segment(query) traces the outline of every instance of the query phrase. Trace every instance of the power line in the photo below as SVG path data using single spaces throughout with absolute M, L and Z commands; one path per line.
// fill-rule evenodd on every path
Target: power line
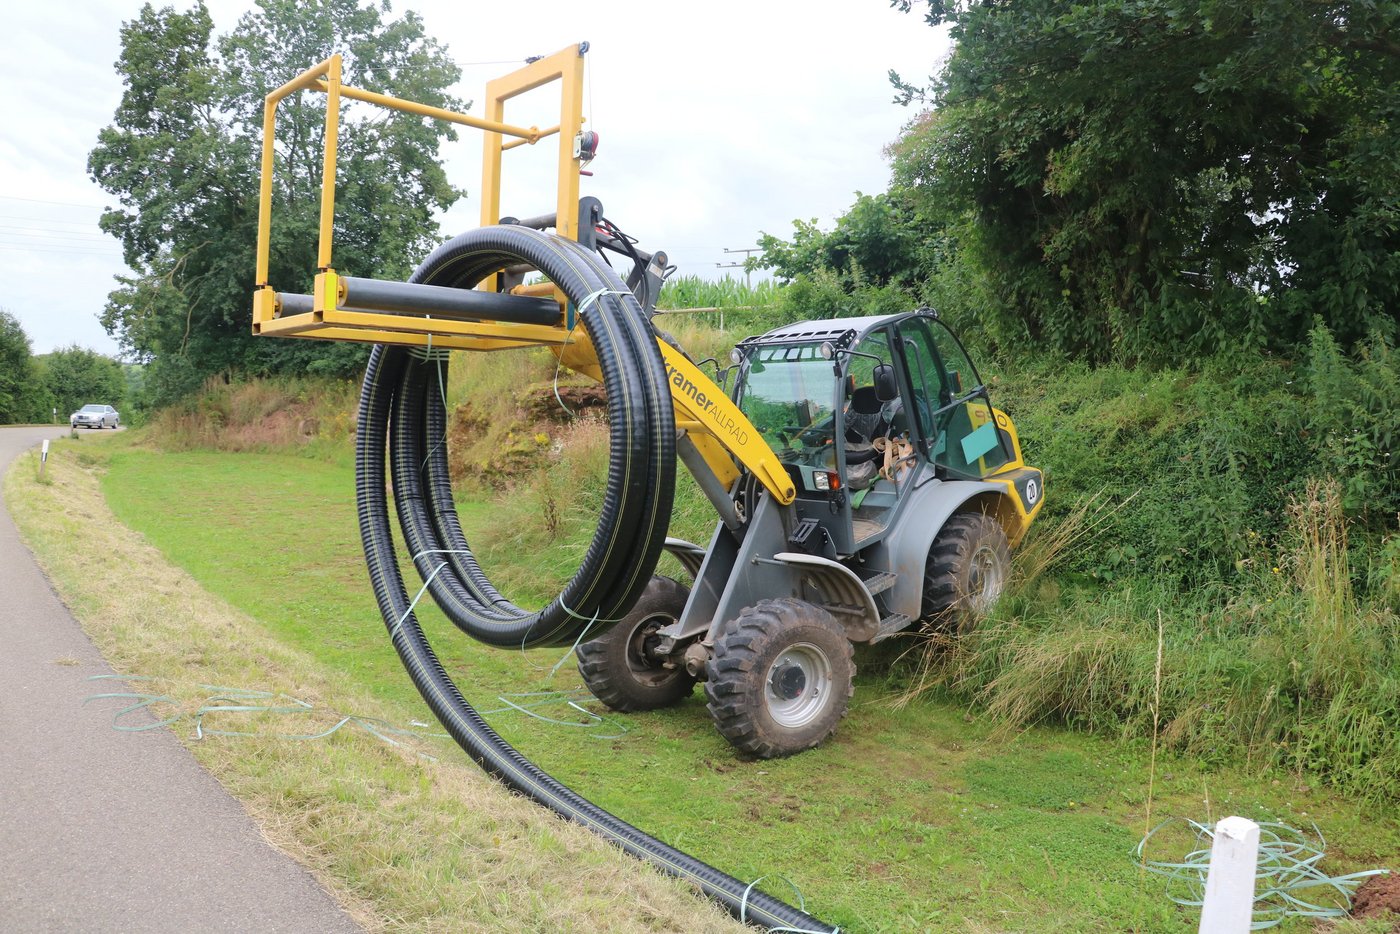
M 23 246 L 0 243 L 0 250 L 15 252 L 53 253 L 75 256 L 93 256 L 120 259 L 122 254 L 118 251 L 108 252 L 99 252 L 73 248 L 73 249 L 58 248 L 50 249 L 42 247 Z
M 734 254 L 741 253 L 745 254 L 745 262 L 740 262 L 723 264 L 719 262 L 715 264 L 717 268 L 737 268 L 741 267 L 745 269 L 745 282 L 746 288 L 751 287 L 751 273 L 747 266 L 748 255 L 757 252 L 763 252 L 762 248 L 753 248 L 733 249 L 725 248 L 721 251 L 725 254 Z
M 104 210 L 104 207 L 99 205 L 42 199 L 27 198 L 15 196 L 0 195 L 0 200 L 11 200 L 32 203 L 49 204 L 78 207 L 100 210 Z
M 30 215 L 16 215 L 0 213 L 0 218 L 11 220 L 31 221 L 47 225 L 59 225 L 92 228 L 96 227 L 97 221 L 71 221 L 38 217 Z
M 106 234 L 61 230 L 48 228 L 0 224 L 0 235 L 15 237 L 28 237 L 50 239 L 86 240 L 101 242 L 113 242 Z

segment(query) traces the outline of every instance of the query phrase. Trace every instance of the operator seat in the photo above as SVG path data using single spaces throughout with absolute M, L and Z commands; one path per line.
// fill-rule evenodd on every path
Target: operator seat
M 883 423 L 882 406 L 875 386 L 863 386 L 854 390 L 850 398 L 845 417 L 845 437 L 846 459 L 848 464 L 862 463 L 875 458 L 873 441 Z

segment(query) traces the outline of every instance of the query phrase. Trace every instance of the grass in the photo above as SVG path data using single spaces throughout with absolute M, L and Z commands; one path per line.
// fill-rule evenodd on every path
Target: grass
M 186 563 L 196 572 L 272 618 L 261 621 L 206 590 L 188 572 L 169 564 L 150 542 L 164 540 L 179 523 L 139 535 L 115 520 L 99 490 L 98 475 L 121 440 L 79 450 L 71 442 L 57 445 L 49 462 L 50 485 L 39 485 L 25 456 L 6 477 L 5 501 L 59 592 L 111 663 L 121 672 L 152 678 L 147 686 L 170 693 L 183 704 L 161 706 L 158 716 L 187 712 L 210 694 L 197 685 L 214 684 L 289 694 L 315 705 L 315 711 L 290 722 L 222 722 L 257 735 L 195 740 L 188 715 L 174 728 L 195 754 L 244 804 L 268 838 L 310 869 L 369 930 L 460 931 L 730 931 L 739 926 L 686 891 L 611 849 L 582 829 L 561 822 L 500 788 L 439 740 L 416 740 L 410 750 L 392 747 L 363 730 L 340 730 L 323 741 L 282 740 L 272 733 L 319 732 L 347 713 L 405 725 L 424 716 L 424 707 L 380 680 L 390 669 L 381 627 L 364 605 L 339 618 L 323 613 L 319 593 L 336 609 L 348 607 L 339 598 L 366 593 L 348 559 L 343 498 L 303 502 L 308 521 L 295 537 L 278 542 L 252 530 L 282 523 L 276 505 L 296 495 L 295 462 L 316 474 L 317 462 L 281 460 L 278 470 L 264 474 L 265 460 L 233 457 L 207 476 L 213 482 L 251 482 L 254 470 L 274 487 L 270 502 L 237 518 L 220 514 L 218 492 L 207 489 L 194 500 L 172 499 L 193 492 L 144 488 L 136 498 L 153 497 L 161 514 L 187 514 L 223 543 Z M 262 586 L 283 586 L 285 601 L 257 599 Z M 99 574 L 108 586 L 98 591 L 81 585 Z M 194 463 L 212 467 L 219 459 L 193 455 Z M 150 456 L 118 451 L 116 459 Z M 437 755 L 433 762 L 412 749 Z
M 1149 748 L 1145 742 L 1116 742 L 1037 726 L 1003 735 L 991 720 L 934 696 L 892 706 L 913 675 L 888 652 L 862 652 L 855 705 L 835 740 L 817 750 L 780 762 L 741 762 L 713 730 L 699 694 L 676 709 L 625 718 L 626 733 L 614 738 L 509 712 L 488 717 L 506 739 L 557 777 L 619 816 L 741 878 L 792 880 L 817 916 L 853 931 L 1191 931 L 1195 920 L 1169 904 L 1131 861 L 1148 805 Z M 83 449 L 88 465 L 78 465 L 72 444 L 58 445 L 51 466 L 54 485 L 40 488 L 24 468 L 10 471 L 6 496 L 32 545 L 109 658 L 126 670 L 186 683 L 206 679 L 293 693 L 332 707 L 405 724 L 426 714 L 390 648 L 364 575 L 354 517 L 352 471 L 342 458 L 313 459 L 266 454 L 156 453 L 117 440 Z M 436 764 L 405 756 L 364 735 L 337 735 L 327 742 L 291 743 L 255 737 L 194 743 L 197 754 L 263 820 L 271 838 L 306 862 L 374 927 L 418 930 L 720 930 L 728 924 L 678 889 L 495 788 L 448 748 Z M 1291 773 L 1232 772 L 1169 751 L 1158 753 L 1153 814 L 1211 819 L 1229 812 L 1323 828 L 1335 871 L 1397 864 L 1400 824 L 1392 811 L 1342 799 Z M 557 651 L 507 652 L 470 643 L 429 610 L 423 621 L 470 700 L 495 709 L 502 693 L 578 688 L 577 674 Z M 73 586 L 92 560 L 130 569 L 116 594 L 83 594 Z M 506 524 L 507 498 L 463 502 L 464 524 L 477 530 Z M 497 563 L 514 562 L 516 586 L 527 587 L 539 553 L 521 544 L 495 553 Z M 1106 643 L 1086 625 L 1066 630 L 1094 653 Z M 109 521 L 96 490 L 98 479 L 114 514 L 139 536 Z M 75 501 L 91 516 L 81 520 L 62 507 Z

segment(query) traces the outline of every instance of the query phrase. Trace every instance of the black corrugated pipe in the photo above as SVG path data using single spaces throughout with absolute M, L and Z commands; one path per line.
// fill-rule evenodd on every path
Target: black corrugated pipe
M 556 813 L 584 825 L 631 854 L 696 885 L 738 917 L 771 928 L 833 933 L 838 930 L 657 840 L 589 802 L 538 768 L 502 740 L 470 705 L 440 663 L 414 615 L 397 562 L 386 502 L 386 443 L 397 511 L 407 547 L 435 600 L 460 629 L 480 640 L 499 646 L 570 645 L 596 620 L 615 620 L 627 612 L 649 580 L 664 541 L 672 505 L 675 464 L 674 420 L 666 375 L 654 335 L 638 303 L 605 263 L 573 242 L 527 228 L 501 225 L 468 232 L 437 248 L 409 281 L 465 289 L 502 266 L 525 262 L 540 270 L 570 297 L 597 352 L 608 400 L 610 470 L 598 528 L 577 572 L 557 598 L 539 612 L 525 611 L 497 592 L 474 559 L 458 524 L 448 478 L 445 439 L 445 362 L 405 348 L 376 346 L 371 355 L 361 396 L 356 447 L 357 501 L 361 532 L 372 584 L 395 648 L 418 689 L 451 736 L 487 772 Z

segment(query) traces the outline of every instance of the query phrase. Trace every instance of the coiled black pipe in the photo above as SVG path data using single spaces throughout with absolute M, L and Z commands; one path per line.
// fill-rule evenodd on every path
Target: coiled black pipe
M 454 511 L 447 471 L 442 361 L 401 348 L 376 345 L 371 355 L 361 395 L 356 448 L 357 508 L 371 581 L 393 644 L 416 687 L 452 737 L 488 773 L 556 813 L 584 825 L 622 849 L 698 886 L 737 917 L 771 928 L 833 933 L 836 929 L 657 840 L 579 796 L 520 755 L 478 715 L 443 668 L 416 619 L 398 566 L 386 504 L 386 443 L 397 511 L 406 543 L 435 600 L 460 629 L 487 643 L 510 646 L 571 644 L 593 621 L 615 619 L 630 609 L 654 570 L 670 517 L 674 480 L 674 423 L 666 374 L 650 326 L 636 301 L 605 262 L 572 242 L 527 228 L 506 226 L 475 229 L 442 245 L 418 268 L 410 282 L 468 288 L 492 271 L 514 263 L 529 262 L 561 287 L 579 309 L 580 320 L 596 350 L 608 396 L 610 469 L 599 526 L 575 576 L 556 599 L 541 611 L 529 612 L 508 601 L 490 583 L 468 548 Z

